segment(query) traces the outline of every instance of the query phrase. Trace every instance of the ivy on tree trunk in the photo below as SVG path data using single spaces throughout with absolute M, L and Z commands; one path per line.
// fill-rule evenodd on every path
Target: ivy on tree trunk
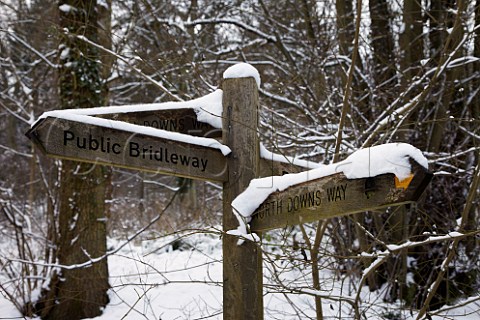
M 57 221 L 58 225 L 57 260 L 60 265 L 72 266 L 87 262 L 91 259 L 106 255 L 106 220 L 107 208 L 105 202 L 106 195 L 109 191 L 110 175 L 109 169 L 98 165 L 94 165 L 64 160 L 60 168 L 60 183 L 58 197 L 58 208 Z M 61 0 L 59 4 L 59 32 L 61 36 L 61 42 L 59 46 L 59 71 L 58 78 L 59 98 L 62 108 L 88 108 L 104 105 L 107 101 L 107 91 L 101 76 L 105 74 L 99 56 L 98 50 L 77 37 L 83 36 L 97 43 L 101 35 L 98 26 L 99 16 L 96 1 Z M 109 288 L 107 258 L 93 264 L 80 268 L 64 268 L 56 271 L 51 280 L 49 288 L 43 295 L 37 306 L 43 319 L 78 319 L 95 317 L 101 314 L 102 310 L 109 301 L 107 292 Z

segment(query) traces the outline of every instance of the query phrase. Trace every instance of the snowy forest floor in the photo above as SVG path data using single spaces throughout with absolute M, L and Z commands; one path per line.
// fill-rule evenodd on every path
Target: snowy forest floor
M 175 319 L 222 319 L 222 245 L 218 234 L 206 233 L 194 233 L 180 239 L 178 235 L 132 242 L 108 258 L 110 273 L 110 301 L 103 314 L 95 320 L 142 319 L 170 320 Z M 266 262 L 264 267 L 265 285 L 264 294 L 265 319 L 315 319 L 314 298 L 306 294 L 290 293 L 280 288 L 275 290 L 276 284 L 272 283 L 271 269 Z M 396 304 L 383 303 L 383 294 L 381 290 L 371 293 L 365 285 L 361 292 L 361 300 L 360 311 L 363 319 L 416 319 L 416 312 L 402 307 L 400 303 Z M 323 270 L 321 274 L 322 284 L 322 294 L 327 296 L 351 298 L 355 295 L 355 284 L 348 278 L 340 279 L 330 270 Z M 448 306 L 434 312 L 432 319 L 460 319 L 467 320 L 480 319 L 480 302 L 478 297 L 472 297 L 472 301 L 463 306 L 460 302 L 456 308 L 449 310 Z M 324 319 L 354 319 L 354 314 L 350 305 L 344 302 L 322 299 Z M 284 283 L 293 287 L 307 285 L 309 276 L 298 270 L 292 269 L 279 275 Z M 23 317 L 7 299 L 0 297 L 0 319 L 32 319 Z M 110 239 L 108 244 L 110 249 L 118 246 L 123 240 Z M 0 280 L 6 280 L 0 273 Z

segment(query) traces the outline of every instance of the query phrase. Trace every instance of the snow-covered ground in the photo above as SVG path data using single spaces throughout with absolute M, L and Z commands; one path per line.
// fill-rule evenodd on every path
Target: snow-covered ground
M 132 245 L 126 247 L 120 252 L 109 259 L 111 286 L 110 297 L 111 301 L 105 310 L 104 315 L 97 319 L 153 319 L 193 319 L 216 315 L 211 318 L 221 318 L 222 288 L 221 242 L 218 237 L 207 234 L 197 234 L 184 241 L 170 243 L 172 237 L 158 241 L 144 241 L 136 246 Z M 180 248 L 174 249 L 179 244 Z
M 110 303 L 96 320 L 141 319 L 169 320 L 174 319 L 222 319 L 222 255 L 221 240 L 218 234 L 208 232 L 189 235 L 178 242 L 177 236 L 170 236 L 157 239 L 132 242 L 114 255 L 109 257 L 110 279 Z M 265 319 L 315 319 L 314 299 L 311 295 L 294 293 L 290 294 L 272 293 L 272 286 L 270 274 L 271 266 L 265 261 Z M 331 270 L 324 269 L 321 275 L 322 281 L 322 295 L 331 296 L 333 300 L 323 298 L 323 312 L 326 319 L 355 319 L 350 304 L 335 298 L 341 296 L 346 299 L 354 299 L 355 284 L 337 278 Z M 382 291 L 371 293 L 366 286 L 361 291 L 361 301 L 360 310 L 366 319 L 415 319 L 416 313 L 409 310 L 402 310 L 401 305 L 384 304 Z M 480 302 L 477 297 L 472 297 L 470 303 L 452 310 L 441 312 L 439 316 L 432 316 L 434 320 L 447 319 L 458 319 L 469 320 L 480 319 Z M 280 274 L 283 281 L 293 287 L 300 287 L 309 283 L 309 276 L 298 270 L 290 270 Z M 24 319 L 9 301 L 0 297 L 0 319 Z M 109 246 L 116 247 L 122 240 L 109 240 Z

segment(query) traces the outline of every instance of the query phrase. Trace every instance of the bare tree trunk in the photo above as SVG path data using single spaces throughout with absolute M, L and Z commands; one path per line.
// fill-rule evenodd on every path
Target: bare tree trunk
M 402 56 L 400 62 L 401 65 L 402 79 L 403 84 L 408 83 L 414 76 L 418 75 L 421 64 L 420 63 L 424 56 L 423 51 L 424 42 L 423 39 L 423 23 L 421 2 L 417 0 L 404 0 L 403 17 L 404 28 L 403 33 L 400 34 L 400 44 L 402 52 Z
M 393 33 L 391 27 L 393 18 L 387 0 L 370 0 L 369 7 L 371 22 L 371 32 L 372 38 L 371 42 L 373 50 L 373 78 L 375 86 L 371 100 L 373 104 L 371 108 L 373 111 L 372 115 L 374 118 L 378 107 L 389 104 L 395 96 L 396 74 Z M 371 291 L 380 288 L 384 274 L 381 272 L 374 274 L 369 274 L 368 279 L 368 284 Z M 363 251 L 371 250 L 373 245 L 363 230 L 357 227 L 356 232 L 360 240 L 360 245 Z M 372 217 L 377 233 L 385 234 L 377 226 L 383 226 L 384 222 L 380 214 L 375 213 Z M 357 221 L 356 227 L 361 220 L 363 226 L 365 222 L 364 216 L 362 219 Z
M 110 180 L 109 170 L 97 165 L 83 164 L 72 161 L 63 161 L 61 167 L 60 186 L 59 191 L 57 260 L 59 264 L 72 266 L 106 254 L 106 211 L 105 198 Z M 101 77 L 107 73 L 98 62 L 100 56 L 96 50 L 74 36 L 81 35 L 95 42 L 100 40 L 98 24 L 99 19 L 96 1 L 79 1 L 69 0 L 59 2 L 60 14 L 60 31 L 68 30 L 60 46 L 59 92 L 62 108 L 86 108 L 104 105 L 108 92 Z M 109 288 L 107 259 L 84 268 L 63 269 L 53 276 L 49 291 L 45 293 L 39 304 L 42 319 L 79 319 L 98 316 L 108 301 L 107 291 Z
M 367 103 L 361 98 L 366 88 L 362 80 L 358 79 L 354 76 L 357 68 L 361 70 L 361 64 L 358 49 L 358 45 L 360 30 L 360 21 L 362 6 L 362 1 L 356 3 L 356 18 L 354 23 L 353 5 L 351 0 L 337 0 L 336 2 L 339 49 L 341 55 L 352 56 L 352 65 L 349 66 L 348 72 L 341 73 L 343 87 L 345 88 L 344 93 L 342 111 L 342 116 L 340 122 L 341 130 L 338 131 L 337 140 L 335 147 L 334 162 L 339 160 L 340 149 L 343 127 L 346 125 L 345 120 L 348 113 L 351 116 L 353 108 L 357 108 L 366 114 L 371 114 L 368 110 Z M 332 221 L 345 225 L 346 234 L 342 235 L 347 238 L 348 246 L 342 245 L 337 250 L 344 251 L 345 256 L 352 255 L 352 252 L 348 252 L 352 246 L 354 240 L 358 240 L 360 252 L 368 252 L 371 246 L 362 227 L 365 213 L 356 213 L 350 218 L 344 217 L 332 219 Z M 368 275 L 368 284 L 371 291 L 377 289 L 377 281 L 374 273 Z M 357 265 L 358 269 L 366 268 L 370 265 L 370 261 L 362 258 Z M 356 239 L 348 239 L 352 233 Z M 342 244 L 343 240 L 338 242 Z
M 421 71 L 420 66 L 420 61 L 424 58 L 423 49 L 423 24 L 421 3 L 415 0 L 405 0 L 402 14 L 404 26 L 403 31 L 400 35 L 400 43 L 401 53 L 400 60 L 401 86 L 404 90 Z M 387 261 L 387 268 L 390 275 L 387 279 L 389 283 L 390 289 L 385 298 L 388 301 L 395 301 L 400 298 L 405 298 L 407 291 L 407 260 L 408 250 L 403 250 Z M 389 219 L 386 221 L 388 238 L 383 240 L 389 243 L 402 243 L 408 240 L 410 218 L 415 212 L 415 208 L 410 206 L 402 206 L 394 209 L 389 215 Z M 400 130 L 394 137 L 400 141 L 409 141 L 408 130 Z M 411 117 L 412 121 L 408 129 L 414 130 L 418 113 L 415 112 Z
M 336 19 L 338 39 L 339 44 L 340 54 L 345 55 L 350 54 L 353 48 L 354 36 L 355 32 L 352 0 L 336 0 Z
M 471 90 L 476 93 L 474 100 L 469 106 L 469 110 L 472 119 L 480 119 L 480 93 L 476 90 L 479 90 L 480 86 L 480 80 L 477 75 L 477 79 L 474 83 L 474 85 Z M 480 223 L 480 208 L 478 197 L 475 204 L 477 205 L 473 205 L 468 217 L 469 217 L 468 221 L 465 226 L 466 230 L 478 230 Z M 475 38 L 474 47 L 474 57 L 480 57 L 480 30 L 477 29 Z M 480 3 L 477 2 L 475 9 L 475 24 L 476 26 L 480 25 Z M 475 240 L 471 239 L 473 240 L 467 243 L 467 252 L 470 252 L 474 254 L 475 244 Z M 472 123 L 469 127 L 467 124 L 472 133 L 476 129 L 478 133 L 478 125 Z M 475 64 L 473 72 L 480 74 L 480 64 Z M 480 156 L 480 152 L 477 151 L 474 157 L 477 163 Z M 478 253 L 476 257 L 478 260 Z
M 374 78 L 377 92 L 373 100 L 379 102 L 378 97 L 382 96 L 387 98 L 386 102 L 396 95 L 392 90 L 395 86 L 396 82 L 396 72 L 393 34 L 391 28 L 392 17 L 389 9 L 387 0 L 369 0 L 369 6 L 371 21 L 372 44 L 373 52 L 373 62 Z
M 63 265 L 72 265 L 82 263 L 105 254 L 106 247 L 105 199 L 107 175 L 103 167 L 77 163 L 72 161 L 63 161 L 62 165 L 61 180 L 59 216 L 59 227 L 58 262 Z M 60 271 L 59 277 L 63 279 L 54 283 L 51 289 L 54 291 L 56 303 L 45 318 L 50 319 L 79 319 L 101 315 L 102 309 L 108 302 L 107 290 L 109 289 L 107 260 L 105 259 L 91 266 Z
M 433 58 L 435 62 L 439 62 L 443 55 L 449 55 L 457 47 L 461 40 L 464 33 L 463 27 L 462 16 L 466 9 L 466 2 L 462 1 L 458 1 L 457 7 L 452 3 L 448 1 L 444 4 L 439 1 L 435 1 L 430 5 L 434 6 L 431 11 L 435 15 L 432 20 L 434 29 L 442 30 L 432 34 Z M 444 135 L 447 123 L 447 118 L 449 115 L 449 109 L 455 98 L 455 81 L 461 78 L 464 74 L 462 68 L 449 69 L 441 80 L 444 84 L 448 84 L 444 93 L 435 106 L 434 122 L 430 134 L 428 150 L 432 152 L 438 152 L 440 149 L 445 137 Z M 450 41 L 445 41 L 447 29 L 451 30 Z M 460 56 L 461 50 L 455 54 L 454 58 Z M 452 16 L 452 11 L 458 13 Z M 451 112 L 456 112 L 452 108 Z

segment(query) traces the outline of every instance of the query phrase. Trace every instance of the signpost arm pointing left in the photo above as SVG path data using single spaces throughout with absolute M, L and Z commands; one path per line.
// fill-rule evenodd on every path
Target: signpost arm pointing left
M 58 111 L 52 113 L 36 122 L 34 126 L 27 132 L 27 136 L 47 155 L 59 158 L 126 168 L 190 178 L 223 182 L 226 177 L 226 162 L 224 154 L 228 153 L 229 149 L 211 138 L 196 137 L 112 120 L 96 118 L 91 116 L 71 114 Z

